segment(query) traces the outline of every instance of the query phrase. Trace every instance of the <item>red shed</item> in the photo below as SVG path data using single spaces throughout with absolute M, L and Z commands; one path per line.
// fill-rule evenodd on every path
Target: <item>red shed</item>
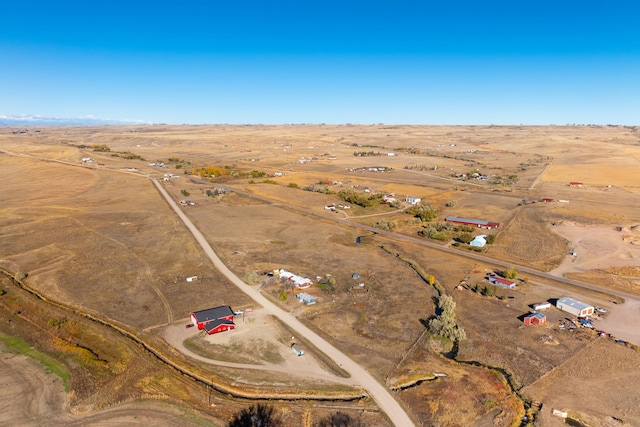
M 193 324 L 197 326 L 201 330 L 205 330 L 210 334 L 235 328 L 233 321 L 234 314 L 232 310 L 229 306 L 221 306 L 212 308 L 191 313 L 191 319 Z M 209 327 L 206 327 L 210 324 L 213 324 Z
M 514 289 L 516 285 L 516 283 L 510 280 L 500 277 L 496 276 L 492 276 L 488 278 L 490 282 L 498 286 L 509 289 Z
M 209 335 L 224 331 L 231 330 L 235 329 L 235 325 L 233 321 L 225 320 L 215 320 L 204 325 L 204 329 Z
M 544 314 L 540 313 L 531 313 L 524 318 L 524 324 L 527 325 L 542 325 L 546 324 L 546 317 Z

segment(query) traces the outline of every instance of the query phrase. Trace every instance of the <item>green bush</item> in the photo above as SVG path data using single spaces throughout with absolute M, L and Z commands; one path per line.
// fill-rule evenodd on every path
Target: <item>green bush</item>
M 473 239 L 473 235 L 472 234 L 467 232 L 464 232 L 460 234 L 459 238 L 462 242 L 466 244 L 470 243 Z
M 443 295 L 438 298 L 438 308 L 439 314 L 428 322 L 428 329 L 431 334 L 444 337 L 452 341 L 460 341 L 466 339 L 466 333 L 460 326 L 456 324 L 455 317 L 455 310 L 456 304 L 450 295 Z
M 406 210 L 406 212 L 411 215 L 415 217 L 419 218 L 424 222 L 429 222 L 436 218 L 437 213 L 437 209 L 431 207 L 427 205 L 421 205 L 419 206 L 414 206 Z
M 516 269 L 512 267 L 505 270 L 504 270 L 503 274 L 505 278 L 510 279 L 514 279 L 517 277 L 518 273 L 517 269 Z
M 389 220 L 383 219 L 381 219 L 373 226 L 378 229 L 388 231 L 392 230 L 396 226 L 395 222 Z

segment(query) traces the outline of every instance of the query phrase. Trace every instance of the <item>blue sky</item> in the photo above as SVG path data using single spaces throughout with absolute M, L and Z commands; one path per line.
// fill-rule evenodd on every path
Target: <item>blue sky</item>
M 189 0 L 175 1 L 37 1 L 21 2 L 0 0 L 0 116 L 93 117 L 161 123 L 310 123 L 487 124 L 640 124 L 640 1 L 622 0 L 611 3 L 588 1 L 397 1 L 393 2 L 327 1 L 322 2 Z

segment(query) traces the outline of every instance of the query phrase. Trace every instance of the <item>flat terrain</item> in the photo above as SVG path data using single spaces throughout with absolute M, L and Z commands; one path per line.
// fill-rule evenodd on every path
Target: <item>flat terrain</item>
M 387 387 L 436 372 L 447 375 L 392 391 L 418 425 L 519 425 L 526 407 L 541 402 L 540 425 L 557 425 L 549 409 L 564 409 L 588 425 L 606 424 L 614 417 L 639 425 L 637 377 L 620 375 L 640 365 L 636 322 L 640 321 L 640 182 L 634 172 L 640 156 L 640 130 L 632 127 L 547 127 L 293 126 L 156 126 L 85 128 L 0 129 L 0 166 L 4 173 L 0 194 L 0 268 L 27 275 L 25 285 L 52 300 L 133 331 L 202 376 L 215 375 L 220 384 L 267 395 L 275 390 L 314 390 L 318 393 L 350 393 L 350 383 L 319 349 L 309 346 L 304 357 L 293 356 L 288 346 L 302 339 L 274 320 L 219 272 L 150 180 L 157 179 L 176 201 L 187 199 L 195 203 L 182 208 L 231 271 L 345 353 Z M 462 244 L 458 256 L 436 248 L 451 247 L 461 233 L 450 229 L 445 240 L 431 240 L 418 233 L 428 225 L 407 212 L 406 197 L 416 197 L 436 211 L 435 225 L 449 215 L 501 223 L 497 230 L 472 230 L 472 234 L 495 234 L 495 242 L 482 249 L 483 256 L 552 274 L 543 281 L 520 273 L 516 290 L 497 289 L 498 298 L 471 291 L 474 285 L 486 286 L 486 272 L 502 270 L 491 263 L 462 256 L 471 252 Z M 559 328 L 569 315 L 551 307 L 545 327 L 527 327 L 521 321 L 535 303 L 568 295 L 607 309 L 606 317 L 595 324 L 614 336 L 599 337 L 594 330 Z M 6 412 L 7 420 L 53 414 L 65 418 L 87 406 L 76 391 L 61 392 L 57 381 L 46 376 L 39 395 Z M 439 293 L 420 272 L 434 276 L 441 290 L 455 298 L 457 319 L 468 337 L 453 349 L 450 342 L 432 337 L 424 326 L 435 313 L 434 299 Z M 236 319 L 237 330 L 209 337 L 185 327 L 190 312 L 219 305 L 254 311 Z M 327 403 L 312 410 L 306 401 L 277 402 L 288 425 L 310 425 L 337 407 Z M 89 409 L 82 415 L 106 422 L 134 422 L 127 411 L 148 407 L 140 392 L 124 405 L 120 399 L 110 401 L 111 410 Z M 293 298 L 295 291 L 267 274 L 281 268 L 314 280 L 308 291 L 318 302 L 306 307 Z M 370 399 L 340 402 L 340 408 L 369 425 L 389 424 Z M 363 207 L 338 197 L 338 191 L 393 197 L 398 203 Z M 197 407 L 216 419 L 226 420 L 245 403 L 240 400 L 233 404 Z M 6 362 L 2 368 L 14 386 L 31 381 L 16 379 L 36 369 Z M 189 397 L 163 394 L 157 403 L 167 418 L 184 416 L 161 403 L 177 399 L 191 405 Z M 552 280 L 568 277 L 600 288 L 600 293 Z M 394 222 L 393 235 L 372 232 L 382 220 Z M 139 412 L 153 424 L 155 407 Z M 592 389 L 621 391 L 623 399 L 612 393 L 589 393 Z M 8 317 L 17 310 L 5 303 Z M 575 387 L 582 380 L 590 387 Z

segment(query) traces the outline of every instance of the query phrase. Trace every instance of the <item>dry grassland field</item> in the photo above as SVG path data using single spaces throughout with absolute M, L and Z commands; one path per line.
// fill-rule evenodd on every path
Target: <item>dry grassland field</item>
M 339 412 L 363 426 L 393 426 L 393 419 L 359 381 L 314 338 L 300 333 L 270 306 L 294 317 L 367 371 L 397 401 L 415 425 L 466 426 L 559 426 L 565 422 L 551 411 L 565 412 L 572 425 L 640 426 L 640 171 L 640 129 L 629 126 L 532 127 L 300 125 L 274 126 L 147 126 L 0 128 L 0 267 L 3 271 L 0 304 L 1 370 L 4 378 L 2 424 L 39 425 L 50 418 L 69 424 L 224 425 L 257 401 L 269 405 L 285 426 L 313 426 Z M 209 335 L 189 325 L 191 312 L 224 305 L 236 311 L 234 330 Z M 582 327 L 576 317 L 553 306 L 563 296 L 597 307 L 590 327 Z M 439 303 L 450 297 L 455 304 L 454 316 L 447 318 L 463 336 L 435 331 Z M 525 325 L 524 319 L 538 302 L 551 301 L 544 326 Z M 277 277 L 280 268 L 311 280 L 313 286 L 301 290 Z M 497 223 L 500 227 L 487 229 L 444 221 L 448 216 Z M 494 286 L 487 277 L 514 273 L 514 290 Z M 487 234 L 485 247 L 471 247 L 468 240 Z M 295 297 L 305 291 L 316 303 L 304 306 Z M 207 247 L 211 247 L 226 268 L 214 264 Z M 293 344 L 305 351 L 303 357 L 292 354 Z M 202 242 L 189 228 L 192 223 L 203 236 Z

